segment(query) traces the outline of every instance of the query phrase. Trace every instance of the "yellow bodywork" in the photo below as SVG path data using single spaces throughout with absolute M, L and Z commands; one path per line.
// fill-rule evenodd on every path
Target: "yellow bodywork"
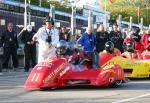
M 129 60 L 129 59 L 117 56 L 115 57 L 114 57 L 105 63 L 102 67 L 106 66 L 108 64 L 118 64 L 124 69 L 124 73 L 125 77 L 134 78 L 148 78 L 150 75 L 150 60 Z

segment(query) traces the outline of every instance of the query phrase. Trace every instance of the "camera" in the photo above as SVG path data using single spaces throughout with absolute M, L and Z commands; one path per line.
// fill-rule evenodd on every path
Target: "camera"
M 46 40 L 46 42 L 51 43 L 52 39 L 51 41 L 51 36 L 48 36 Z

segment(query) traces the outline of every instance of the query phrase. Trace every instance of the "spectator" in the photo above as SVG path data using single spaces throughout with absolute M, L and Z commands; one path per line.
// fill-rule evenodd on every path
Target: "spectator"
M 0 47 L 3 47 L 4 49 L 4 53 L 3 55 L 4 59 L 2 64 L 3 68 L 6 68 L 4 69 L 8 70 L 8 63 L 11 56 L 12 56 L 13 67 L 15 71 L 18 66 L 17 50 L 18 46 L 17 35 L 15 31 L 13 29 L 14 25 L 13 27 L 13 23 L 11 23 L 11 22 L 7 24 L 7 30 L 3 32 L 0 38 Z
M 35 42 L 33 42 L 32 38 L 35 33 L 35 31 L 33 30 L 31 25 L 28 25 L 26 29 L 26 30 L 23 31 L 20 38 L 23 43 L 25 44 L 24 48 L 25 58 L 25 67 L 24 68 L 25 72 L 28 72 L 30 67 L 30 61 L 32 64 L 32 69 L 36 64 L 36 47 Z
M 52 42 L 50 43 L 54 46 L 56 46 L 59 41 L 59 38 L 58 31 L 55 27 L 54 28 L 52 24 L 54 24 L 53 20 L 52 18 L 48 16 L 48 17 L 45 18 L 45 26 L 41 27 L 38 31 L 33 37 L 33 39 L 32 37 L 33 41 L 37 41 L 39 42 L 39 46 L 38 51 L 39 52 L 38 55 L 38 63 L 44 60 L 46 54 L 45 53 L 46 48 L 47 50 L 46 45 L 46 40 L 51 40 Z
M 66 28 L 67 27 L 62 27 L 62 31 L 64 40 L 66 41 L 70 41 L 70 34 Z
M 118 32 L 118 25 L 117 24 L 113 24 L 113 31 L 111 31 L 109 35 L 109 38 L 115 45 L 114 44 L 115 48 L 119 49 L 122 53 L 123 51 L 123 46 L 122 48 L 123 42 L 122 34 L 119 30 Z
M 104 50 L 105 43 L 109 40 L 109 36 L 107 32 L 103 30 L 105 29 L 104 28 L 103 24 L 100 24 L 100 25 L 97 31 L 96 36 L 96 50 L 98 53 L 102 51 L 103 50 Z
M 60 27 L 56 28 L 58 29 L 59 37 L 59 41 L 62 40 L 64 40 L 64 36 L 62 32 L 62 28 Z
M 84 47 L 84 51 L 93 51 L 95 46 L 95 36 L 92 32 L 92 28 L 91 27 L 87 27 L 86 30 L 87 31 L 83 33 L 80 40 L 80 44 Z

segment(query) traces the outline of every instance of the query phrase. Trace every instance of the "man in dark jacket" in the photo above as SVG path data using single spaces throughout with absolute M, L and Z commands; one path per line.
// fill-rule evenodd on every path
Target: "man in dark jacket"
M 8 68 L 8 63 L 11 56 L 12 56 L 12 58 L 14 70 L 16 70 L 16 69 L 18 66 L 17 50 L 18 46 L 17 35 L 15 31 L 13 29 L 13 25 L 12 23 L 8 23 L 7 26 L 7 30 L 3 32 L 0 38 L 0 47 L 3 47 L 4 48 L 4 52 L 3 56 L 4 58 L 2 59 L 4 59 L 2 64 L 3 68 L 9 69 Z
M 114 43 L 115 48 L 119 49 L 122 53 L 123 52 L 123 48 L 122 44 L 123 46 L 123 41 L 122 34 L 119 30 L 118 32 L 118 26 L 119 25 L 115 24 L 113 26 L 113 31 L 111 31 L 109 35 L 109 39 Z
M 32 41 L 32 38 L 35 33 L 35 31 L 33 30 L 31 25 L 28 25 L 26 30 L 24 30 L 21 36 L 21 41 L 25 44 L 24 48 L 25 58 L 25 68 L 24 66 L 25 72 L 28 72 L 30 67 L 30 60 L 32 64 L 32 66 L 33 68 L 36 64 L 36 47 L 35 42 Z

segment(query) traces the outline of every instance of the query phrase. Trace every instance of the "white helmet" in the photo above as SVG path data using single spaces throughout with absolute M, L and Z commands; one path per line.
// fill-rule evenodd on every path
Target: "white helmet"
M 27 26 L 27 31 L 30 32 L 32 31 L 32 26 L 30 25 Z

